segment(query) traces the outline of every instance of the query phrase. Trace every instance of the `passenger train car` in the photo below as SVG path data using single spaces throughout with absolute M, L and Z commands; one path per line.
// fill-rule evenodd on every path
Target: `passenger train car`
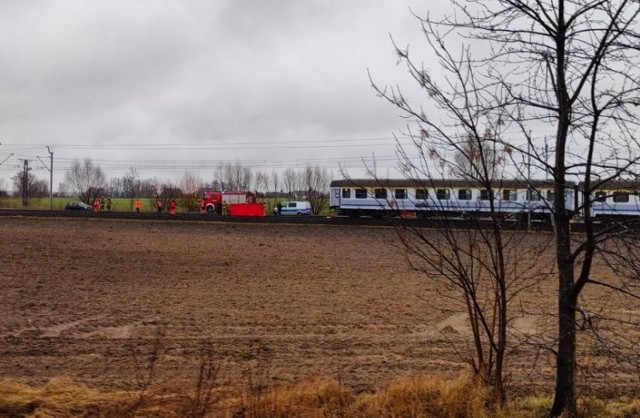
M 598 218 L 620 219 L 629 218 L 640 218 L 640 183 L 636 180 L 615 180 L 598 185 L 594 193 L 592 193 L 590 198 L 591 204 L 590 212 L 593 217 Z M 578 189 L 583 190 L 585 185 L 580 182 Z
M 531 214 L 537 217 L 542 217 L 550 212 L 550 208 L 553 204 L 553 182 L 538 180 L 526 182 L 515 180 L 499 180 L 493 186 L 492 194 L 478 183 L 466 180 L 418 180 L 402 179 L 398 180 L 362 179 L 333 180 L 330 185 L 330 207 L 340 214 L 351 216 L 367 216 L 398 215 L 404 212 L 414 213 L 418 217 L 443 216 L 464 216 L 489 214 L 491 199 L 496 211 L 505 215 Z M 569 210 L 575 206 L 575 184 L 571 184 L 565 197 L 565 204 Z
M 405 179 L 394 180 L 388 179 L 343 179 L 332 181 L 330 185 L 330 206 L 337 214 L 351 216 L 396 216 L 404 213 L 414 214 L 420 218 L 439 216 L 480 216 L 489 214 L 491 199 L 495 211 L 504 216 L 515 218 L 526 216 L 530 219 L 549 220 L 553 205 L 554 195 L 553 182 L 546 180 L 533 180 L 529 181 L 508 179 L 496 180 L 492 186 L 493 195 L 478 182 L 452 179 L 417 180 Z M 611 181 L 599 185 L 594 193 L 590 194 L 590 215 L 595 218 L 609 218 L 640 217 L 640 182 L 632 181 Z M 583 184 L 568 181 L 564 200 L 566 209 L 583 216 Z

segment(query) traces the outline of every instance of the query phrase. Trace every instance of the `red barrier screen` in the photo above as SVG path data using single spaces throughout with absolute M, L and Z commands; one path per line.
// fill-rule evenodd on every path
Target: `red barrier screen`
M 229 204 L 229 215 L 232 216 L 258 217 L 262 217 L 266 216 L 266 211 L 264 203 L 239 203 L 237 204 Z

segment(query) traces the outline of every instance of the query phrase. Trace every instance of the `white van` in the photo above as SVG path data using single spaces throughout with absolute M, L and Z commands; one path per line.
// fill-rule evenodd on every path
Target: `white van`
M 276 215 L 312 215 L 312 211 L 311 207 L 310 202 L 302 201 L 292 201 L 288 202 L 283 202 L 275 206 L 272 212 Z

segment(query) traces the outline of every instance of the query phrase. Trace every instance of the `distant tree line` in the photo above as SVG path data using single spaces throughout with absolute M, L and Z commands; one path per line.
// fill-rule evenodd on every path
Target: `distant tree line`
M 49 193 L 48 181 L 39 179 L 30 171 L 25 175 L 24 171 L 20 169 L 11 179 L 15 192 L 15 196 L 23 196 L 36 198 L 47 197 Z M 0 197 L 10 196 L 4 185 L 4 180 L 0 180 Z
M 260 198 L 270 198 L 296 200 L 309 200 L 315 213 L 326 204 L 328 197 L 328 189 L 331 178 L 331 171 L 319 166 L 308 166 L 302 169 L 287 168 L 282 172 L 254 169 L 237 162 L 227 162 L 212 170 L 212 178 L 205 180 L 188 171 L 176 183 L 156 178 L 141 178 L 140 172 L 133 166 L 121 177 L 107 178 L 102 168 L 91 159 L 87 158 L 83 160 L 75 160 L 65 173 L 64 181 L 59 184 L 57 196 L 75 197 L 89 204 L 98 197 L 129 198 L 133 204 L 136 198 L 155 200 L 160 198 L 165 208 L 171 199 L 179 199 L 182 206 L 193 211 L 198 210 L 198 200 L 204 191 L 252 191 Z M 29 172 L 28 193 L 30 197 L 47 197 L 49 190 L 47 181 L 38 179 Z M 12 179 L 17 196 L 23 196 L 23 171 L 19 171 Z

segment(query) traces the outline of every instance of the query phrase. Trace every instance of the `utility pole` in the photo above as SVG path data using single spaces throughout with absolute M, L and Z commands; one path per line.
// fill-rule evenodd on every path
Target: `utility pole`
M 50 156 L 50 164 L 48 168 L 46 164 L 45 164 L 39 156 L 37 157 L 46 169 L 49 171 L 50 175 L 49 198 L 50 202 L 49 206 L 49 210 L 52 210 L 52 194 L 53 172 L 53 152 L 51 151 L 49 146 L 46 146 L 47 150 Z
M 24 207 L 28 207 L 29 193 L 29 182 L 28 175 L 30 170 L 29 165 L 29 160 L 25 159 L 24 163 L 22 183 L 22 203 Z
M 548 160 L 548 147 L 547 138 L 545 135 L 545 174 L 546 172 L 545 179 L 549 180 L 548 179 L 549 177 Z
M 52 203 L 53 175 L 53 153 L 50 149 L 48 145 L 47 147 L 47 151 L 49 152 L 50 156 L 50 185 L 49 192 L 50 204 L 49 209 L 52 210 Z
M 4 159 L 0 161 L 0 165 L 1 165 L 7 161 L 10 158 L 15 154 L 11 153 Z M 0 189 L 0 196 L 1 198 L 3 194 L 7 191 Z M 3 184 L 0 184 L 0 188 L 2 185 Z M 0 145 L 1 147 L 1 142 Z

